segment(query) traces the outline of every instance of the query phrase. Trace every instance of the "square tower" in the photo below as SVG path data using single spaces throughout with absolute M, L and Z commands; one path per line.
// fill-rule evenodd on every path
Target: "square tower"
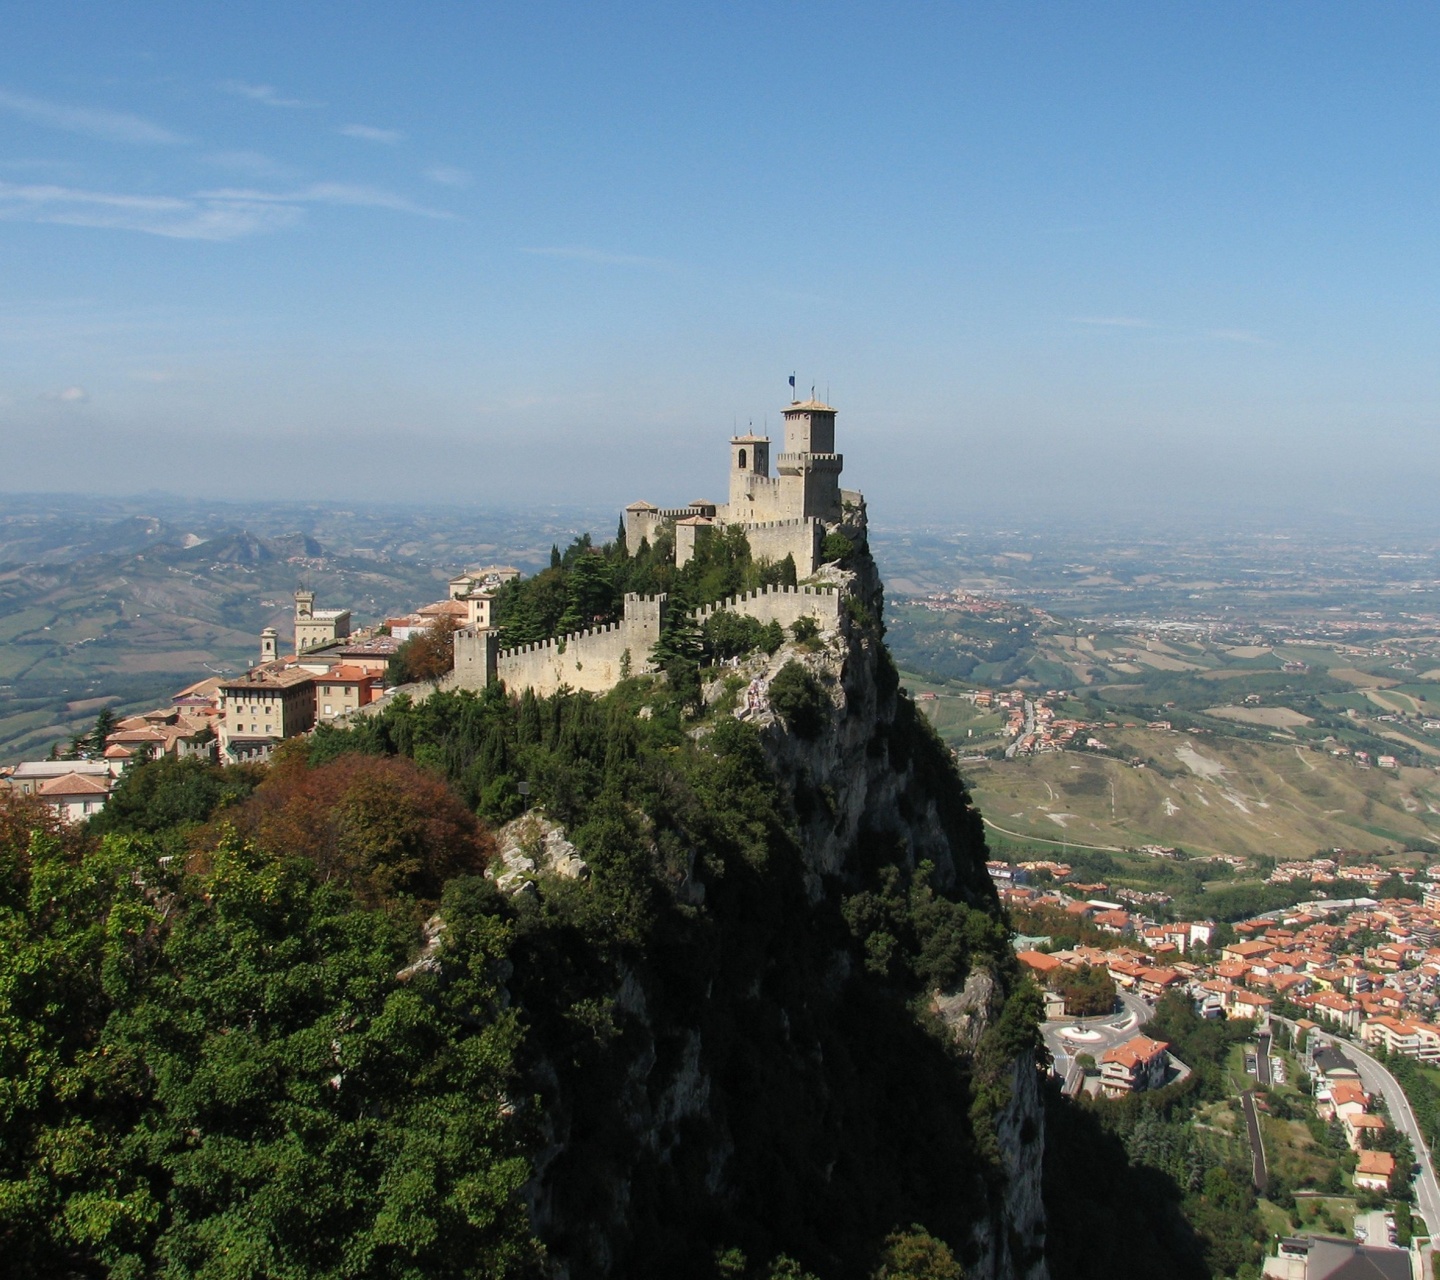
M 835 409 L 816 400 L 796 402 L 783 410 L 785 426 L 785 454 L 835 454 Z
M 769 453 L 770 441 L 767 436 L 748 434 L 731 438 L 731 451 L 732 455 L 729 490 L 730 510 L 734 513 L 745 511 L 754 504 L 757 481 L 769 482 Z

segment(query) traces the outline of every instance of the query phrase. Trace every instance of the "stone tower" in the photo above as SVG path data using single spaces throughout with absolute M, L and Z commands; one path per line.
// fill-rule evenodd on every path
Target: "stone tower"
M 842 500 L 839 479 L 843 466 L 843 456 L 835 452 L 835 408 L 813 400 L 793 403 L 784 410 L 785 449 L 776 459 L 785 518 L 813 518 L 837 522 L 842 516 Z
M 744 515 L 734 515 L 732 519 L 763 521 L 781 518 L 776 505 L 779 497 L 779 482 L 770 476 L 770 443 L 769 437 L 752 433 L 731 438 L 731 461 L 729 491 L 729 511 Z
M 278 631 L 273 627 L 267 627 L 262 632 L 260 637 L 261 643 L 261 649 L 260 660 L 262 664 L 276 661 L 278 657 Z
M 314 610 L 315 592 L 302 589 L 296 591 L 294 595 L 295 605 L 295 618 L 297 622 L 313 618 Z

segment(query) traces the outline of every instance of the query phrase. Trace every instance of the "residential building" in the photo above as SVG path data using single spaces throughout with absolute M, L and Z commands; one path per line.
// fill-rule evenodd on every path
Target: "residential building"
M 1169 1064 L 1168 1044 L 1140 1035 L 1121 1045 L 1114 1047 L 1104 1053 L 1101 1064 L 1101 1087 L 1108 1096 L 1116 1096 L 1164 1086 Z
M 223 682 L 220 688 L 222 712 L 220 730 L 220 755 L 224 764 L 268 759 L 275 743 L 309 730 L 315 723 L 315 674 L 298 667 L 280 669 L 256 668 L 238 678 Z
M 1387 1152 L 1375 1150 L 1360 1150 L 1354 1177 L 1355 1186 L 1379 1192 L 1388 1192 L 1391 1178 L 1395 1170 L 1395 1157 Z
M 340 665 L 314 677 L 317 721 L 324 723 L 348 714 L 372 702 L 382 692 L 383 676 L 358 665 Z
M 44 784 L 55 779 L 76 775 L 102 779 L 117 777 L 121 767 L 104 761 L 82 760 L 48 760 L 24 762 L 11 767 L 0 775 L 0 780 L 11 789 L 23 795 L 36 795 Z
M 51 806 L 64 821 L 73 823 L 83 821 L 103 809 L 109 794 L 112 780 L 109 775 L 71 774 L 45 780 L 34 793 L 38 799 Z

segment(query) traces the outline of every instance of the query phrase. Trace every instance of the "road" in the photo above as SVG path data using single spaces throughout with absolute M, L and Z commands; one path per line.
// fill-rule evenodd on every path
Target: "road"
M 1023 699 L 1023 727 L 1021 732 L 1013 743 L 1006 748 L 1005 756 L 1008 760 L 1014 758 L 1020 742 L 1028 735 L 1034 732 L 1035 722 L 1034 703 L 1028 699 Z
M 1083 1053 L 1089 1054 L 1098 1062 L 1107 1050 L 1134 1037 L 1153 1015 L 1153 1007 L 1140 996 L 1123 992 L 1119 997 L 1122 1007 L 1119 1012 L 1093 1018 L 1064 1019 L 1042 1023 L 1042 1032 L 1062 1078 L 1067 1076 L 1074 1058 Z
M 1268 1187 L 1268 1172 L 1253 1092 L 1247 1089 L 1241 1096 L 1242 1109 L 1245 1118 L 1252 1155 L 1252 1180 L 1257 1191 L 1263 1195 Z
M 1389 1109 L 1391 1120 L 1399 1126 L 1409 1139 L 1415 1152 L 1419 1172 L 1415 1184 L 1417 1210 L 1424 1220 L 1428 1233 L 1440 1233 L 1440 1184 L 1436 1181 L 1432 1154 L 1426 1146 L 1417 1121 L 1409 1102 L 1395 1078 L 1383 1065 L 1357 1044 L 1348 1040 L 1322 1036 L 1355 1064 L 1366 1092 L 1383 1094 Z M 1294 1024 L 1286 1019 L 1272 1016 L 1272 1020 L 1285 1022 L 1293 1028 Z
M 1258 1083 L 1267 1088 L 1272 1085 L 1270 1059 L 1272 1039 L 1268 1032 L 1258 1036 L 1256 1065 Z
M 1073 840 L 1042 837 L 1029 833 L 1014 831 L 1001 826 L 982 816 L 982 821 L 986 827 L 999 833 L 1029 842 L 1051 845 L 1058 847 L 1084 849 L 1115 853 L 1125 853 L 1124 847 L 1086 844 Z

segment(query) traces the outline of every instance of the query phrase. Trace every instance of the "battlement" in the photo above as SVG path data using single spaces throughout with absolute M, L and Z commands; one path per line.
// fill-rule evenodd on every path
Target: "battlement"
M 737 523 L 748 533 L 752 531 L 797 529 L 814 525 L 816 521 L 814 517 L 797 517 L 785 519 L 768 521 L 741 521 Z
M 546 640 L 517 646 L 500 650 L 498 656 L 502 659 L 526 654 L 541 653 L 551 649 L 568 648 L 570 644 L 582 642 L 590 637 L 601 636 L 621 630 L 623 623 L 611 623 L 597 627 L 550 638 Z
M 836 453 L 780 453 L 775 459 L 777 466 L 783 468 L 788 467 L 796 469 L 805 468 L 813 470 L 820 470 L 840 472 L 843 467 L 843 455 Z
M 822 628 L 831 629 L 838 626 L 842 613 L 842 599 L 836 588 L 771 586 L 728 598 L 697 610 L 692 617 L 699 625 L 721 612 L 737 613 L 767 624 L 773 621 L 789 628 L 802 617 L 812 617 Z

